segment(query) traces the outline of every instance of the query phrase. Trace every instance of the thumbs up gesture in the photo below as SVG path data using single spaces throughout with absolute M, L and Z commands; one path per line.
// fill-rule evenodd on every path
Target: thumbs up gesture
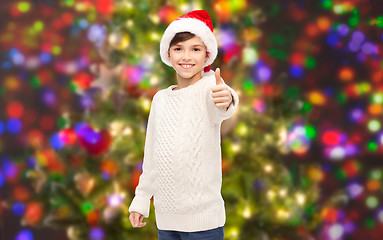
M 220 70 L 218 67 L 215 72 L 216 84 L 216 85 L 212 87 L 212 94 L 213 100 L 215 103 L 216 108 L 220 108 L 224 109 L 228 108 L 232 101 L 232 96 L 227 86 L 223 81 L 220 75 Z

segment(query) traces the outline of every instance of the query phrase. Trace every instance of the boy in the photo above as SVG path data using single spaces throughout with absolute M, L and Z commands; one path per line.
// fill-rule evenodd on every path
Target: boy
M 144 152 L 143 169 L 134 197 L 129 209 L 131 222 L 133 227 L 142 227 L 147 224 L 141 220 L 149 215 L 150 200 L 153 195 L 159 240 L 186 239 L 223 239 L 223 228 L 225 221 L 225 215 L 224 202 L 220 192 L 222 182 L 220 136 L 220 129 L 222 121 L 231 117 L 238 105 L 239 99 L 234 90 L 225 84 L 221 78 L 219 69 L 214 73 L 210 67 L 217 55 L 218 50 L 211 19 L 208 13 L 203 10 L 196 10 L 183 15 L 172 22 L 165 31 L 160 44 L 160 53 L 162 61 L 166 64 L 174 68 L 177 74 L 178 85 L 172 85 L 166 89 L 158 91 L 153 98 L 148 120 Z

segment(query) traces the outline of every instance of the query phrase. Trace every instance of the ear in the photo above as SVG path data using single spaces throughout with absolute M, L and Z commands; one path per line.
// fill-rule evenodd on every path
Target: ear
M 210 54 L 210 52 L 206 51 L 205 63 L 208 59 Z

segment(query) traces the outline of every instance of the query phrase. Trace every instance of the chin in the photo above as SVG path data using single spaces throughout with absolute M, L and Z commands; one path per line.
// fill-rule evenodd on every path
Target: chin
M 184 79 L 188 80 L 192 79 L 194 75 L 179 75 Z
M 194 79 L 197 74 L 193 74 L 195 75 L 182 76 L 183 78 L 187 80 L 191 80 Z
M 180 73 L 182 74 L 178 74 L 178 75 L 187 80 L 187 79 L 191 79 L 199 73 L 188 73 L 184 74 L 186 73 Z

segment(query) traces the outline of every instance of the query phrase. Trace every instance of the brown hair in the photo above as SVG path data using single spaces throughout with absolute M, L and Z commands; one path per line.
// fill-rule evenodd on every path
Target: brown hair
M 175 45 L 180 42 L 186 41 L 195 37 L 196 35 L 192 33 L 188 32 L 180 32 L 176 34 L 175 35 L 171 41 L 169 45 L 168 54 L 169 57 L 170 55 L 170 46 L 171 48 L 174 44 Z M 209 53 L 206 49 L 206 55 L 208 58 Z
M 186 41 L 190 39 L 191 39 L 196 36 L 196 35 L 189 32 L 180 32 L 176 34 L 171 41 L 169 45 L 169 48 L 176 44 L 180 42 Z

